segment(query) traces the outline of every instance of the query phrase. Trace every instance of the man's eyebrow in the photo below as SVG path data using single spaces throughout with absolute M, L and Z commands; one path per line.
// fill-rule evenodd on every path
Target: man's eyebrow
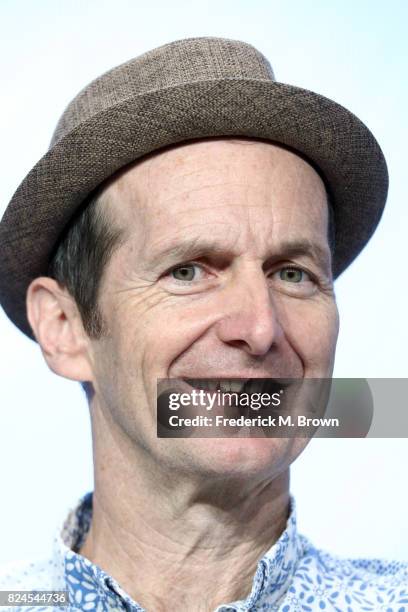
M 286 241 L 280 244 L 277 250 L 281 256 L 290 257 L 309 256 L 314 260 L 316 264 L 324 268 L 330 267 L 331 259 L 330 247 L 311 240 L 306 239 L 302 240 Z
M 154 253 L 148 257 L 148 265 L 154 267 L 168 261 L 184 262 L 198 257 L 211 256 L 226 259 L 235 255 L 234 250 L 232 246 L 221 243 L 219 241 L 203 239 L 199 238 L 181 240 L 176 244 L 172 244 L 158 252 Z M 331 259 L 329 247 L 308 239 L 296 240 L 288 240 L 280 243 L 274 247 L 269 249 L 265 257 L 265 262 L 287 258 L 291 258 L 303 256 L 310 257 L 320 267 L 329 272 Z
M 209 255 L 227 257 L 233 255 L 233 250 L 224 244 L 220 244 L 219 241 L 205 240 L 200 238 L 182 240 L 175 244 L 170 245 L 159 252 L 153 254 L 148 258 L 150 266 L 155 267 L 161 263 L 171 260 L 181 261 Z

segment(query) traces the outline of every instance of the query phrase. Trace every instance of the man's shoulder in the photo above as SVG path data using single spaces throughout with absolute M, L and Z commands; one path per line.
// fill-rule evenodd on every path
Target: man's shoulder
M 378 558 L 344 558 L 330 553 L 326 551 L 311 549 L 308 554 L 315 555 L 319 564 L 325 569 L 328 574 L 335 574 L 340 576 L 347 580 L 354 579 L 376 579 L 380 582 L 385 582 L 396 577 L 404 577 L 408 585 L 408 562 L 402 561 L 389 560 Z
M 21 561 L 15 561 L 0 564 L 0 590 L 55 590 L 61 582 L 61 573 L 57 570 L 59 569 L 54 561 L 49 559 L 37 559 L 39 560 Z
M 317 598 L 327 599 L 334 605 L 334 609 L 345 610 L 352 606 L 377 605 L 392 603 L 399 606 L 394 609 L 406 609 L 402 606 L 408 603 L 408 562 L 398 561 L 390 561 L 377 558 L 372 559 L 358 558 L 344 558 L 316 548 L 304 537 L 304 553 L 296 568 L 292 589 L 292 593 L 305 600 Z

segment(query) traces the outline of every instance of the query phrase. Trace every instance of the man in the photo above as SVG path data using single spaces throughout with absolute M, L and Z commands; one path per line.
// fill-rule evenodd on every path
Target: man
M 308 439 L 293 437 L 157 438 L 156 397 L 158 379 L 324 379 L 332 375 L 338 327 L 333 281 L 365 246 L 380 219 L 387 193 L 387 169 L 378 143 L 358 119 L 337 104 L 311 92 L 275 82 L 268 61 L 249 44 L 206 37 L 174 42 L 117 67 L 90 84 L 72 101 L 59 122 L 49 150 L 19 187 L 1 222 L 0 298 L 5 311 L 21 330 L 38 341 L 48 365 L 56 374 L 81 382 L 87 391 L 92 421 L 96 489 L 70 514 L 56 543 L 55 556 L 41 565 L 5 570 L 2 589 L 68 590 L 71 610 L 321 610 L 405 609 L 408 569 L 405 564 L 339 560 L 315 549 L 296 529 L 295 504 L 289 493 L 289 467 Z

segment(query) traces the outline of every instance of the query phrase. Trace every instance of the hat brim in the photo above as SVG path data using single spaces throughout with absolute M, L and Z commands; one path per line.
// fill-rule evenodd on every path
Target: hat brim
M 287 146 L 299 152 L 312 162 L 320 172 L 330 192 L 334 212 L 335 234 L 335 250 L 333 260 L 333 274 L 335 278 L 353 261 L 371 237 L 379 221 L 385 204 L 388 186 L 387 166 L 380 147 L 367 127 L 344 107 L 316 93 L 281 83 L 247 79 L 222 79 L 185 84 L 153 91 L 131 98 L 98 113 L 63 137 L 41 158 L 17 189 L 0 223 L 0 300 L 7 315 L 27 336 L 33 337 L 26 315 L 26 291 L 32 279 L 47 274 L 49 259 L 61 233 L 79 206 L 94 189 L 119 169 L 149 153 L 169 145 L 197 138 L 224 136 L 240 136 L 267 139 Z

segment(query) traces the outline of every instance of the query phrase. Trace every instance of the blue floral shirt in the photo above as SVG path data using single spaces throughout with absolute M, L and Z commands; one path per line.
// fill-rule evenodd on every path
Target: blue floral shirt
M 222 604 L 214 612 L 253 612 L 268 611 L 291 612 L 327 611 L 346 612 L 365 611 L 408 612 L 408 563 L 358 559 L 354 560 L 345 560 L 316 549 L 304 536 L 298 534 L 296 526 L 295 503 L 291 497 L 291 509 L 285 530 L 277 541 L 259 561 L 250 592 L 245 600 Z M 143 612 L 143 608 L 128 595 L 112 577 L 78 553 L 89 529 L 92 515 L 92 493 L 83 498 L 75 509 L 71 511 L 55 541 L 54 553 L 50 559 L 44 562 L 8 565 L 0 574 L 0 590 L 67 590 L 69 594 L 69 611 L 86 610 L 98 612 L 118 611 Z M 67 610 L 67 608 L 35 607 L 0 608 L 16 612 L 40 612 L 44 610 Z

